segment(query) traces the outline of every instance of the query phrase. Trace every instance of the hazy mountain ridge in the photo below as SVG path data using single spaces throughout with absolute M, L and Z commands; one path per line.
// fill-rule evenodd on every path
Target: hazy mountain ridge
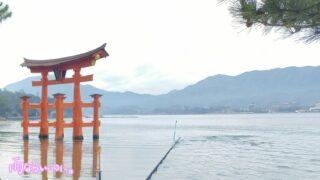
M 103 95 L 102 100 L 103 113 L 135 114 L 156 113 L 184 113 L 195 111 L 206 112 L 200 109 L 207 109 L 208 112 L 212 111 L 226 107 L 233 109 L 246 109 L 249 105 L 253 103 L 258 107 L 271 107 L 283 104 L 290 103 L 296 106 L 309 106 L 320 101 L 320 85 L 317 80 L 320 75 L 320 67 L 306 66 L 308 67 L 294 67 L 282 68 L 260 71 L 254 71 L 246 72 L 236 76 L 220 75 L 211 76 L 200 81 L 183 89 L 171 91 L 167 94 L 157 95 L 140 94 L 131 92 L 111 92 L 96 88 L 90 85 L 82 85 L 82 93 L 83 101 L 91 101 L 90 94 L 99 93 Z M 36 95 L 41 89 L 32 87 L 30 82 L 36 78 L 32 77 L 10 84 L 4 88 L 13 91 L 18 91 L 22 89 L 26 92 Z M 72 100 L 73 88 L 72 84 L 66 85 L 49 86 L 49 95 L 58 92 L 67 94 L 68 100 Z
M 142 104 L 145 101 L 154 96 L 153 95 L 139 94 L 132 92 L 116 92 L 106 91 L 95 87 L 90 85 L 81 85 L 81 93 L 83 102 L 90 102 L 93 100 L 89 95 L 97 93 L 103 95 L 101 99 L 102 108 L 104 113 L 108 112 L 112 113 L 121 111 L 119 109 L 131 107 Z M 24 92 L 36 95 L 41 95 L 41 91 L 40 87 L 32 87 L 32 81 L 41 79 L 38 77 L 29 77 L 23 80 L 7 85 L 4 89 L 11 91 L 24 91 Z M 51 96 L 55 93 L 62 93 L 66 94 L 66 101 L 72 101 L 73 97 L 73 84 L 64 84 L 62 85 L 55 85 L 49 86 L 48 91 L 48 95 Z

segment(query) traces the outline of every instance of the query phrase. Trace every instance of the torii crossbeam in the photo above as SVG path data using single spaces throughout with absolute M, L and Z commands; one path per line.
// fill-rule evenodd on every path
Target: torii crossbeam
M 81 99 L 80 88 L 80 82 L 93 81 L 93 75 L 82 76 L 80 72 L 82 68 L 93 66 L 97 60 L 109 56 L 105 49 L 106 44 L 88 52 L 72 56 L 62 58 L 46 60 L 35 60 L 25 59 L 21 66 L 28 67 L 31 71 L 31 73 L 41 73 L 41 81 L 33 81 L 31 86 L 41 86 L 41 100 L 40 104 L 30 104 L 28 100 L 30 98 L 26 96 L 20 97 L 23 100 L 22 105 L 23 119 L 22 123 L 23 131 L 23 139 L 27 140 L 29 138 L 28 131 L 28 127 L 40 127 L 39 139 L 47 139 L 48 137 L 49 126 L 52 126 L 56 128 L 56 139 L 63 139 L 63 127 L 73 127 L 73 140 L 83 140 L 82 127 L 87 126 L 93 126 L 93 139 L 99 139 L 99 120 L 98 109 L 100 105 L 99 100 L 100 94 L 95 94 L 91 95 L 94 99 L 92 103 L 83 103 Z M 69 103 L 63 103 L 64 94 L 54 94 L 55 100 L 55 104 L 48 104 L 48 85 L 65 84 L 68 83 L 74 83 L 74 93 L 73 102 Z M 82 107 L 94 107 L 94 118 L 92 122 L 82 122 Z M 28 121 L 28 113 L 29 109 L 40 109 L 40 122 L 32 123 Z M 65 123 L 63 119 L 63 108 L 73 108 L 73 119 L 72 123 Z M 48 108 L 56 109 L 56 122 L 48 122 Z M 65 78 L 67 70 L 73 70 L 74 74 L 72 78 Z M 56 80 L 48 80 L 48 72 L 53 72 Z

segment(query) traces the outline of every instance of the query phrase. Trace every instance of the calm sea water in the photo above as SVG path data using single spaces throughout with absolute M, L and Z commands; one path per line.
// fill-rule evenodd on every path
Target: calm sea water
M 40 142 L 37 137 L 38 129 L 31 129 L 30 140 L 24 143 L 21 139 L 21 131 L 20 122 L 0 123 L 0 176 L 1 180 L 22 179 L 55 179 L 61 175 L 60 179 L 94 179 L 95 172 L 99 165 L 98 160 L 99 146 L 101 150 L 101 161 L 102 179 L 145 179 L 169 148 L 173 141 L 173 132 L 175 120 L 178 120 L 177 131 L 177 136 L 182 138 L 181 142 L 174 148 L 159 168 L 153 179 L 278 179 L 320 179 L 320 114 L 253 114 L 249 115 L 204 115 L 115 117 L 101 119 L 102 123 L 99 142 L 93 142 L 91 128 L 85 128 L 85 141 L 73 143 L 71 139 L 71 129 L 66 130 L 64 142 L 60 143 L 54 141 L 54 134 L 50 134 L 49 141 Z M 61 161 L 65 167 L 73 168 L 75 174 L 71 175 L 50 172 L 39 174 L 25 174 L 20 176 L 15 173 L 9 173 L 8 167 L 14 157 L 19 157 L 23 161 L 33 162 L 45 165 L 51 165 Z

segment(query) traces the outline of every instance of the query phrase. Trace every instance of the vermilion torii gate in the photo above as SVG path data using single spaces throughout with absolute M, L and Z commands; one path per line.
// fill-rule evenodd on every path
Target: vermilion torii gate
M 82 68 L 85 68 L 90 66 L 94 66 L 97 60 L 109 56 L 105 49 L 106 43 L 101 46 L 88 52 L 72 56 L 57 59 L 43 60 L 33 60 L 25 59 L 21 66 L 28 67 L 31 71 L 31 73 L 41 73 L 41 81 L 33 81 L 31 86 L 41 86 L 41 100 L 40 104 L 33 104 L 29 103 L 29 97 L 25 96 L 21 97 L 22 101 L 22 105 L 23 119 L 22 123 L 23 131 L 23 139 L 26 140 L 29 138 L 28 129 L 30 127 L 40 127 L 39 139 L 48 139 L 49 126 L 57 128 L 55 138 L 57 139 L 63 139 L 63 131 L 64 127 L 73 127 L 73 140 L 83 140 L 82 127 L 88 127 L 93 126 L 93 139 L 99 139 L 99 116 L 98 111 L 100 105 L 99 98 L 102 95 L 96 94 L 90 95 L 94 98 L 92 103 L 84 103 L 81 101 L 80 88 L 80 82 L 93 81 L 93 75 L 82 76 L 80 72 Z M 54 94 L 55 102 L 52 104 L 48 104 L 48 85 L 66 84 L 67 83 L 74 83 L 74 93 L 73 102 L 64 103 L 64 94 Z M 82 107 L 94 107 L 94 114 L 92 122 L 82 122 Z M 29 122 L 28 117 L 28 111 L 31 109 L 40 109 L 40 122 Z M 63 117 L 64 117 L 63 112 L 64 108 L 73 108 L 73 121 L 69 123 L 64 122 Z M 56 109 L 56 122 L 48 122 L 48 109 Z M 73 70 L 74 74 L 72 78 L 65 78 L 67 70 Z M 48 72 L 53 72 L 56 80 L 48 80 Z

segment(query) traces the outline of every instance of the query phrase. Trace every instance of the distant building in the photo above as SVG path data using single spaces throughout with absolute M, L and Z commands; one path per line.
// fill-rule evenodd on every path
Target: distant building
M 316 103 L 314 107 L 310 107 L 309 110 L 311 112 L 320 112 L 320 103 Z
M 300 109 L 295 111 L 297 113 L 305 113 L 309 111 L 305 109 Z
M 255 109 L 255 104 L 253 103 L 251 103 L 248 108 L 248 111 L 251 112 L 255 112 L 256 108 Z

